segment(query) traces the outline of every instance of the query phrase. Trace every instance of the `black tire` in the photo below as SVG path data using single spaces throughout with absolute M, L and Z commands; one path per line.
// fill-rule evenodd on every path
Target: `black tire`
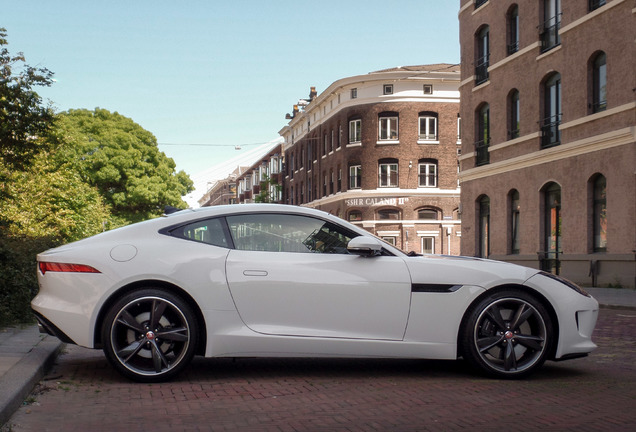
M 128 378 L 140 382 L 160 382 L 172 378 L 188 365 L 194 356 L 198 334 L 198 327 L 195 314 L 187 303 L 178 296 L 162 289 L 146 288 L 131 292 L 112 305 L 105 317 L 102 328 L 103 349 L 107 358 L 116 370 Z
M 488 295 L 472 307 L 468 312 L 464 321 L 460 342 L 464 358 L 473 366 L 488 375 L 500 378 L 520 378 L 528 376 L 542 366 L 545 361 L 555 337 L 551 318 L 545 307 L 533 296 L 521 290 L 509 289 Z

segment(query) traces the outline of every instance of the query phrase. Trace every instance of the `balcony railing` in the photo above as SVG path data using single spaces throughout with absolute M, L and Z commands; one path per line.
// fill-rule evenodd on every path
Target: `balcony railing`
M 475 143 L 476 162 L 476 166 L 484 165 L 489 163 L 489 153 L 488 149 L 489 145 L 489 139 L 485 140 L 482 140 Z
M 481 6 L 487 2 L 489 0 L 475 0 L 475 9 L 479 8 Z
M 559 128 L 561 121 L 561 113 L 553 116 L 548 117 L 543 120 L 541 128 L 542 135 L 541 142 L 541 148 L 547 148 L 559 145 L 561 141 L 561 136 Z
M 485 54 L 485 56 L 478 58 L 476 63 L 475 72 L 475 83 L 478 85 L 488 80 L 489 78 L 488 70 L 489 64 L 489 56 Z
M 559 33 L 560 25 L 560 15 L 551 18 L 544 23 L 543 28 L 540 34 L 541 46 L 541 52 L 545 52 L 559 45 L 560 45 L 560 37 Z
M 592 103 L 591 106 L 592 112 L 595 113 L 603 111 L 605 111 L 607 107 L 607 101 L 605 100 L 601 101 L 600 101 Z
M 507 45 L 507 51 L 508 55 L 510 55 L 516 53 L 519 49 L 519 41 L 513 41 Z
M 590 12 L 593 11 L 606 4 L 606 0 L 589 0 L 589 10 Z

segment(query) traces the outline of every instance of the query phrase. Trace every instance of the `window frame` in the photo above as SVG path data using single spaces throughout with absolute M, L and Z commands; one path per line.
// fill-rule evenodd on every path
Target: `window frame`
M 487 195 L 482 195 L 477 202 L 478 206 L 478 248 L 477 252 L 479 257 L 487 259 L 490 254 L 490 199 Z
M 431 160 L 419 160 L 418 163 L 418 188 L 436 188 L 438 180 L 438 165 L 437 161 Z M 430 168 L 433 167 L 433 172 L 431 175 Z M 422 174 L 422 168 L 425 168 L 425 172 Z M 425 180 L 423 185 L 422 182 L 423 178 Z M 431 178 L 432 180 L 432 185 L 431 182 Z
M 490 48 L 489 38 L 489 26 L 484 24 L 475 35 L 475 42 L 476 46 L 475 55 L 475 84 L 479 85 L 489 80 L 489 71 L 488 73 Z
M 488 103 L 481 103 L 476 112 L 476 126 L 475 130 L 476 134 L 476 138 L 474 146 L 475 148 L 475 165 L 478 166 L 484 165 L 489 163 L 490 123 L 490 108 Z
M 420 113 L 418 117 L 418 142 L 439 142 L 438 129 L 438 114 L 430 112 L 425 113 Z M 432 119 L 433 125 L 434 133 L 430 134 L 430 123 Z M 422 131 L 423 121 L 425 132 Z
M 435 252 L 435 237 L 433 236 L 422 236 L 420 242 L 421 250 L 421 254 L 434 254 Z M 430 241 L 430 249 L 429 249 L 425 250 L 425 244 L 424 246 L 425 241 Z M 426 251 L 430 250 L 430 252 Z
M 361 139 L 361 118 L 349 119 L 349 139 L 348 144 L 361 144 L 362 140 Z
M 395 188 L 399 187 L 399 161 L 396 159 L 387 159 L 385 160 L 380 160 L 378 163 L 378 188 Z M 393 183 L 392 179 L 395 179 L 395 183 Z M 383 167 L 385 172 L 383 175 Z M 384 175 L 384 181 L 382 180 Z
M 520 254 L 520 195 L 517 190 L 514 190 L 509 193 L 510 199 L 510 229 L 509 231 L 511 236 L 510 239 L 510 254 Z
M 520 110 L 520 94 L 517 89 L 513 89 L 509 94 L 508 99 L 508 139 L 514 139 L 520 137 L 520 123 L 521 119 Z
M 520 37 L 519 5 L 515 4 L 510 7 L 507 17 L 508 25 L 508 35 L 507 54 L 511 55 L 519 51 Z
M 349 165 L 349 189 L 361 189 L 362 173 L 362 164 L 358 164 L 354 165 Z
M 595 54 L 590 62 L 591 68 L 591 80 L 592 90 L 590 107 L 592 113 L 596 113 L 604 111 L 607 109 L 607 56 L 605 52 L 601 51 Z
M 395 142 L 399 140 L 399 115 L 396 113 L 381 113 L 378 117 L 378 141 L 387 142 Z M 382 124 L 386 124 L 384 128 Z M 382 135 L 384 131 L 386 135 Z M 395 126 L 393 129 L 393 125 Z
M 592 182 L 592 234 L 593 252 L 595 253 L 607 251 L 607 180 L 605 176 L 599 174 L 595 176 Z M 598 190 L 602 188 L 602 193 Z
M 546 78 L 543 84 L 543 95 L 544 99 L 543 108 L 543 118 L 541 122 L 541 133 L 542 131 L 541 146 L 543 149 L 559 145 L 561 140 L 561 136 L 559 126 L 561 122 L 562 114 L 562 86 L 560 73 L 554 72 Z

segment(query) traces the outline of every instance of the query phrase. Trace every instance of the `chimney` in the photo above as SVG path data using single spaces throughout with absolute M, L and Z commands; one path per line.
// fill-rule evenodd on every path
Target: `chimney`
M 310 92 L 309 97 L 310 103 L 317 95 L 316 87 L 315 86 L 311 86 L 313 87 L 310 87 Z

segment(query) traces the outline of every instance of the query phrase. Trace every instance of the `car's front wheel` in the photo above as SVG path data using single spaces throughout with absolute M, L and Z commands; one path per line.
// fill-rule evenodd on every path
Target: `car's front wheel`
M 546 359 L 554 337 L 552 320 L 545 307 L 534 297 L 522 291 L 512 290 L 496 292 L 484 298 L 469 311 L 462 330 L 461 344 L 464 358 L 474 366 L 491 376 L 506 378 L 518 378 L 526 376 L 540 367 Z
M 180 297 L 162 289 L 148 288 L 131 292 L 112 305 L 106 315 L 102 329 L 103 349 L 110 363 L 121 373 L 131 379 L 142 382 L 157 382 L 169 379 L 182 370 L 192 359 L 195 351 L 198 332 L 196 317 L 189 305 Z

